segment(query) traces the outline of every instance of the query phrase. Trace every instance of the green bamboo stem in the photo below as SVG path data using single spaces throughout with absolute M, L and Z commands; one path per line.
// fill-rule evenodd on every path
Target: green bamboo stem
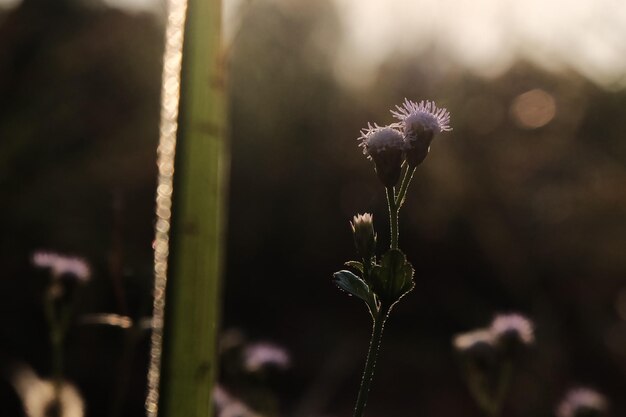
M 368 396 L 373 378 L 377 357 L 379 352 L 385 323 L 390 309 L 381 306 L 381 309 L 378 314 L 374 316 L 373 329 L 364 369 L 362 378 L 353 414 L 354 417 L 362 417 L 364 409 L 366 405 Z
M 169 268 L 166 287 L 160 381 L 158 400 L 158 413 L 160 417 L 207 417 L 212 415 L 212 394 L 217 365 L 216 356 L 216 344 L 218 325 L 222 249 L 227 162 L 224 138 L 224 96 L 221 70 L 220 29 L 221 12 L 219 0 L 188 0 L 187 6 L 181 78 L 172 209 L 171 248 L 168 264 Z

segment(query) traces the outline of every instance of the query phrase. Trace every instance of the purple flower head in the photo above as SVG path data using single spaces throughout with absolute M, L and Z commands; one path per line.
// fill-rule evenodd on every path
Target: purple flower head
M 368 128 L 362 130 L 361 135 L 358 139 L 365 155 L 375 163 L 377 175 L 386 187 L 392 187 L 396 185 L 400 177 L 405 143 L 402 135 L 397 125 L 391 125 L 382 127 L 375 124 L 368 124 Z
M 288 354 L 284 349 L 277 345 L 265 342 L 260 342 L 246 346 L 244 353 L 244 365 L 247 370 L 251 372 L 255 372 L 264 368 L 273 367 L 280 369 L 286 369 L 290 364 L 290 358 Z
M 438 108 L 433 101 L 420 101 L 419 103 L 411 101 L 406 98 L 402 106 L 396 106 L 396 110 L 390 110 L 394 117 L 398 119 L 403 127 L 407 162 L 409 166 L 414 168 L 422 162 L 428 154 L 431 142 L 434 136 L 442 132 L 453 130 L 450 126 L 450 113 L 444 108 Z
M 82 283 L 89 281 L 91 274 L 90 268 L 87 262 L 83 259 L 76 257 L 70 257 L 51 252 L 37 251 L 32 256 L 32 262 L 35 267 L 50 269 L 52 277 L 56 280 L 64 278 L 74 279 L 75 280 Z
M 396 106 L 397 110 L 390 110 L 394 117 L 401 121 L 404 126 L 404 134 L 410 137 L 418 131 L 425 130 L 430 130 L 435 134 L 446 131 L 451 131 L 450 122 L 450 113 L 444 108 L 438 108 L 434 101 L 426 101 L 414 102 L 405 98 L 405 100 L 402 106 Z
M 558 407 L 556 413 L 558 417 L 592 417 L 605 415 L 608 409 L 608 401 L 603 395 L 594 390 L 587 388 L 576 388 L 569 391 Z
M 398 129 L 398 125 L 396 124 L 382 127 L 376 124 L 368 123 L 368 127 L 361 130 L 361 136 L 357 139 L 360 141 L 359 146 L 363 148 L 363 152 L 369 159 L 373 159 L 376 154 L 387 151 L 404 150 L 404 141 L 401 133 Z
M 505 344 L 513 344 L 530 345 L 534 343 L 534 333 L 532 321 L 520 314 L 514 313 L 509 314 L 501 314 L 496 316 L 492 322 L 490 329 L 498 343 Z

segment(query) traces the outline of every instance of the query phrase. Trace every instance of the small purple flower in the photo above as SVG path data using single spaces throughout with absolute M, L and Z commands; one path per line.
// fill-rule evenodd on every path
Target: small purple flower
M 438 108 L 434 101 L 426 101 L 414 102 L 405 98 L 405 100 L 402 106 L 396 106 L 398 111 L 390 110 L 394 117 L 398 119 L 404 124 L 405 134 L 410 135 L 415 132 L 415 129 L 427 129 L 431 130 L 436 134 L 445 131 L 451 131 L 450 122 L 450 113 L 444 108 Z
M 368 128 L 361 131 L 361 135 L 358 139 L 365 155 L 375 163 L 377 175 L 386 187 L 392 187 L 396 185 L 400 177 L 405 143 L 402 135 L 397 125 L 391 125 L 382 127 L 375 124 L 368 124 Z
M 68 278 L 72 278 L 79 282 L 83 283 L 89 281 L 91 274 L 90 268 L 87 262 L 83 259 L 76 257 L 70 257 L 51 252 L 38 251 L 34 253 L 32 257 L 32 262 L 35 267 L 42 268 L 49 268 L 54 279 Z
M 277 345 L 265 342 L 260 342 L 246 346 L 244 353 L 244 367 L 251 372 L 255 372 L 267 367 L 273 367 L 281 369 L 287 368 L 290 364 L 290 359 L 288 354 L 284 349 Z
M 601 416 L 605 414 L 608 409 L 608 401 L 603 395 L 594 390 L 587 388 L 576 388 L 569 391 L 558 407 L 556 413 L 558 417 L 566 417 Z
M 520 314 L 514 313 L 509 314 L 501 314 L 496 316 L 492 322 L 490 329 L 493 334 L 495 339 L 500 343 L 508 344 L 509 343 L 520 343 L 523 345 L 530 345 L 534 343 L 534 333 L 532 321 Z
M 398 125 L 396 124 L 382 127 L 376 124 L 368 123 L 368 128 L 361 130 L 361 136 L 357 139 L 360 140 L 359 146 L 363 147 L 363 152 L 369 159 L 373 159 L 373 155 L 388 150 L 398 150 L 402 151 L 404 148 L 404 141 L 401 133 L 398 129 Z
M 451 131 L 450 122 L 450 113 L 444 108 L 438 108 L 433 101 L 421 101 L 418 103 L 411 101 L 406 98 L 402 106 L 396 106 L 397 111 L 391 110 L 392 115 L 399 120 L 404 129 L 404 136 L 407 162 L 410 167 L 414 168 L 422 162 L 428 154 L 431 142 L 435 135 L 447 131 Z

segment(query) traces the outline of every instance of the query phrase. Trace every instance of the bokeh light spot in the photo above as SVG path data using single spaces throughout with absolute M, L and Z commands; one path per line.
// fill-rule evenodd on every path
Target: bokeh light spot
M 516 123 L 522 128 L 533 129 L 544 126 L 550 122 L 556 115 L 556 103 L 554 97 L 542 89 L 533 89 L 517 96 L 514 100 L 511 107 L 511 114 Z

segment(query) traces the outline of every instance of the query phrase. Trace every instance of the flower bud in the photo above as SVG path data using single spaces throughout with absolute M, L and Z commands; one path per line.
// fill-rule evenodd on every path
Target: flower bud
M 415 168 L 423 161 L 428 154 L 431 142 L 435 135 L 443 131 L 453 130 L 449 127 L 450 115 L 446 109 L 437 107 L 434 102 L 429 101 L 417 103 L 406 99 L 402 107 L 396 105 L 397 111 L 392 111 L 393 116 L 400 120 L 404 128 L 404 136 L 406 155 L 406 160 L 410 168 Z
M 369 262 L 375 255 L 376 245 L 376 236 L 373 225 L 373 216 L 369 213 L 365 213 L 363 214 L 357 214 L 350 223 L 353 233 L 354 240 L 358 255 L 362 258 L 365 263 Z
M 393 126 L 388 126 L 382 127 L 370 124 L 367 129 L 362 130 L 359 139 L 361 142 L 359 146 L 363 146 L 363 153 L 370 159 L 374 161 L 377 175 L 385 187 L 394 187 L 398 182 L 400 177 L 405 143 L 401 133 Z

